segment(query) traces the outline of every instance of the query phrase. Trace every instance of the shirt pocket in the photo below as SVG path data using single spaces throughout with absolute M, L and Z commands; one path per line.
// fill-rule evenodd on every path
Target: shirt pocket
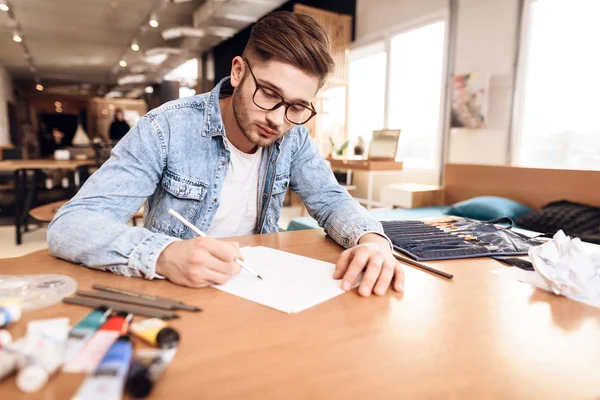
M 289 185 L 290 177 L 289 173 L 283 173 L 278 175 L 277 174 L 274 184 L 273 188 L 272 195 L 277 195 L 283 193 L 285 193 Z
M 269 209 L 267 213 L 266 226 L 263 230 L 263 232 L 276 232 L 277 230 L 278 221 L 281 215 L 285 194 L 289 185 L 290 177 L 289 173 L 284 173 L 277 175 L 273 186 L 271 202 L 270 201 Z
M 198 180 L 178 175 L 167 170 L 161 180 L 162 194 L 159 198 L 152 221 L 152 231 L 158 231 L 173 236 L 180 237 L 187 228 L 179 221 L 167 214 L 171 208 L 176 211 L 191 222 L 195 224 L 195 218 L 200 207 L 206 195 L 208 185 Z

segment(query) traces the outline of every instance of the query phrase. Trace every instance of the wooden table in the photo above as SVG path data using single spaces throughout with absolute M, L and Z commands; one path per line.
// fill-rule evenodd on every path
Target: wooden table
M 52 221 L 56 214 L 62 206 L 68 202 L 68 200 L 62 200 L 50 203 L 31 209 L 29 213 L 31 217 L 38 221 L 48 223 Z M 137 220 L 143 219 L 144 209 L 143 204 L 138 211 L 133 215 L 131 219 L 133 226 L 137 226 Z
M 0 171 L 9 172 L 14 172 L 15 211 L 15 222 L 16 244 L 20 245 L 22 241 L 22 226 L 26 232 L 28 228 L 27 217 L 31 204 L 36 185 L 36 180 L 34 179 L 29 188 L 27 188 L 27 172 L 45 169 L 73 171 L 74 177 L 74 182 L 76 190 L 79 188 L 81 182 L 79 174 L 80 170 L 97 164 L 95 160 L 64 160 L 42 159 L 10 160 L 0 161 Z
M 176 286 L 168 282 L 119 277 L 68 263 L 51 257 L 46 250 L 25 257 L 0 260 L 0 271 L 5 274 L 58 273 L 75 277 L 81 290 L 89 290 L 93 282 L 175 298 L 205 308 L 203 313 L 181 313 L 183 318 L 170 323 L 183 337 L 177 356 L 156 385 L 152 398 L 254 399 L 600 399 L 600 310 L 531 287 L 496 275 L 491 270 L 505 267 L 490 258 L 430 263 L 456 275 L 451 282 L 406 266 L 406 292 L 361 298 L 355 290 L 297 314 L 288 315 L 211 288 L 191 289 Z M 333 262 L 342 250 L 318 229 L 238 238 L 241 245 L 262 245 Z M 0 398 L 55 399 L 71 398 L 84 376 L 61 374 L 53 378 L 41 393 L 25 396 L 18 391 L 12 377 L 0 383 Z M 15 338 L 24 335 L 28 320 L 69 316 L 73 324 L 90 312 L 86 308 L 62 304 L 25 314 L 24 320 L 9 327 Z
M 374 206 L 379 206 L 388 207 L 391 205 L 378 202 L 373 200 L 373 180 L 375 175 L 388 174 L 392 173 L 396 174 L 403 169 L 403 161 L 352 159 L 341 159 L 329 157 L 326 159 L 330 164 L 333 171 L 338 169 L 347 170 L 347 185 L 351 184 L 353 170 L 363 171 L 367 173 L 367 199 L 353 197 L 358 201 L 365 204 L 367 209 L 370 209 Z

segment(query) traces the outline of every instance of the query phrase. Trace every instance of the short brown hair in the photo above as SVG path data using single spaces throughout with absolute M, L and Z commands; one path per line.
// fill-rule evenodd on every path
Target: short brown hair
M 262 61 L 277 60 L 291 64 L 306 72 L 319 78 L 321 87 L 327 75 L 334 70 L 335 64 L 329 51 L 330 42 L 327 32 L 317 21 L 307 15 L 283 11 L 279 11 L 268 15 L 253 26 L 248 43 L 244 51 L 244 56 L 252 59 L 254 55 Z

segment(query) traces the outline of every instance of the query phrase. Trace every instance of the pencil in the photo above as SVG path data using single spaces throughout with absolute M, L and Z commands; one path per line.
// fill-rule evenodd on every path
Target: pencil
M 63 298 L 62 302 L 69 304 L 79 305 L 89 307 L 105 306 L 117 311 L 124 311 L 136 315 L 163 319 L 167 320 L 181 318 L 176 314 L 169 311 L 162 311 L 134 305 L 105 300 L 95 299 L 93 298 L 76 296 L 72 297 Z
M 402 262 L 412 265 L 443 277 L 449 279 L 453 279 L 453 275 L 436 269 L 428 266 L 424 264 L 403 256 L 394 251 L 393 250 L 393 254 L 396 259 Z
M 110 287 L 103 285 L 97 284 L 93 284 L 91 288 L 101 291 L 111 293 L 115 293 L 132 298 L 137 299 L 143 299 L 151 301 L 155 303 L 159 303 L 171 306 L 173 310 L 182 310 L 198 312 L 203 310 L 197 307 L 185 304 L 177 300 L 151 295 L 151 294 L 135 292 L 128 290 L 117 288 Z
M 199 236 L 206 237 L 207 235 L 173 209 L 169 209 L 168 213 L 172 216 L 177 219 L 187 227 Z M 239 258 L 234 261 L 237 263 L 244 269 L 256 277 L 262 280 L 264 279 L 257 273 L 253 270 Z

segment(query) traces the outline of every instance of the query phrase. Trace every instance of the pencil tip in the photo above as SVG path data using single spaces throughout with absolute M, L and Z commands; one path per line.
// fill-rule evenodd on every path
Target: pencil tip
M 262 280 L 265 280 L 259 275 L 257 275 L 258 278 Z

